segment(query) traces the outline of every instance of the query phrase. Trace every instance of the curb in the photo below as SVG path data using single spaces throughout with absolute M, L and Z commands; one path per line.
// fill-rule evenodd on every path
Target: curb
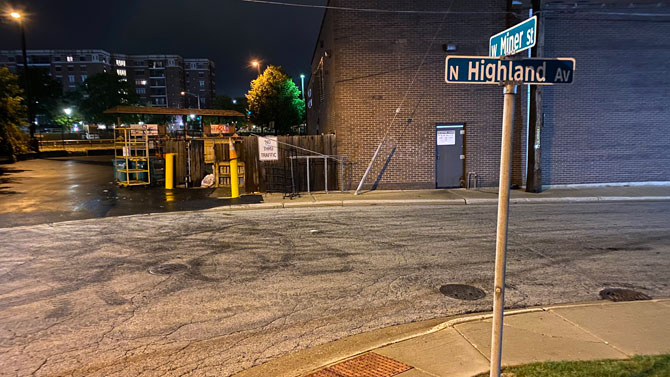
M 296 377 L 305 376 L 324 368 L 386 346 L 430 334 L 465 323 L 485 320 L 492 317 L 492 312 L 483 312 L 457 315 L 418 322 L 387 327 L 350 336 L 313 347 L 287 354 L 270 360 L 263 364 L 235 373 L 231 377 L 263 377 L 271 375 L 275 377 Z M 634 304 L 641 301 L 623 302 L 613 302 L 602 300 L 579 303 L 548 305 L 505 311 L 505 316 L 521 315 L 526 313 L 545 312 L 556 309 L 564 308 Z M 644 302 L 670 302 L 667 298 L 644 300 Z
M 327 207 L 383 206 L 422 205 L 495 205 L 499 202 L 497 198 L 467 198 L 463 199 L 399 199 L 377 200 L 373 199 L 349 200 L 335 200 L 304 202 L 277 202 L 250 204 L 246 204 L 223 206 L 212 208 L 212 210 L 242 210 L 265 209 L 294 208 Z M 670 196 L 610 197 L 570 197 L 510 198 L 510 204 L 566 203 L 600 202 L 627 201 L 670 201 Z

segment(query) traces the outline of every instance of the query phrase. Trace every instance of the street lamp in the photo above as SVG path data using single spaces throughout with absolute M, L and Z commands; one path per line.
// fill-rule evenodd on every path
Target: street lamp
M 21 37 L 24 72 L 24 80 L 27 102 L 27 116 L 29 123 L 30 140 L 33 151 L 38 152 L 39 150 L 39 146 L 35 137 L 35 130 L 36 130 L 33 112 L 33 103 L 29 77 L 25 36 L 24 25 L 23 21 L 24 15 L 17 11 L 10 11 L 9 16 L 18 23 L 20 31 Z
M 255 60 L 251 62 L 251 64 L 252 66 L 257 68 L 258 74 L 260 77 L 261 73 L 260 69 L 260 65 L 259 61 Z
M 72 109 L 68 107 L 69 108 L 64 108 L 63 111 L 66 114 L 67 118 L 66 125 L 62 126 L 61 129 L 61 134 L 63 149 L 65 149 L 64 138 L 64 132 L 65 126 L 69 126 L 71 119 Z
M 300 74 L 301 81 L 301 85 L 302 97 L 303 101 L 305 100 L 304 91 L 304 80 L 305 76 L 304 74 Z
M 202 108 L 201 107 L 200 102 L 200 98 L 199 94 L 194 94 L 189 92 L 183 91 L 182 91 L 179 93 L 183 96 L 188 95 L 186 94 L 191 95 L 197 98 L 198 102 L 198 109 Z

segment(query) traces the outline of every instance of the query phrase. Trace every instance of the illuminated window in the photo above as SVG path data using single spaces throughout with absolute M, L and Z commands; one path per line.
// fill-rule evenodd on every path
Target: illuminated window
M 146 85 L 147 83 L 147 81 L 145 80 L 136 79 L 135 82 L 136 85 Z
M 122 76 L 126 76 L 126 70 L 124 69 L 117 69 L 116 71 L 117 75 Z
M 203 80 L 199 81 L 199 85 L 202 87 L 206 86 L 205 85 L 205 81 L 201 81 Z
M 73 57 L 71 56 L 67 56 L 66 60 L 68 61 L 66 62 L 73 62 Z
M 146 94 L 146 88 L 136 88 L 136 93 L 139 94 Z
M 81 81 L 83 82 L 87 79 L 87 75 L 81 75 Z
M 116 65 L 119 66 L 125 66 L 126 64 L 125 60 L 121 60 L 117 59 L 116 61 Z
M 73 75 L 68 75 L 68 79 L 70 83 L 74 83 L 75 81 L 75 76 Z

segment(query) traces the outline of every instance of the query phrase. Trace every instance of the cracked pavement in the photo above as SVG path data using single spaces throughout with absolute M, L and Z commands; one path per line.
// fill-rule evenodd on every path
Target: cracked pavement
M 235 211 L 212 210 L 83 220 L 0 229 L 0 376 L 227 376 L 294 351 L 386 326 L 464 313 L 491 310 L 496 206 L 363 207 Z M 511 206 L 510 213 L 506 301 L 509 308 L 595 300 L 605 286 L 636 289 L 655 298 L 670 297 L 670 202 L 640 202 L 636 203 L 585 203 Z M 440 295 L 439 286 L 450 283 L 470 284 L 483 289 L 488 295 L 477 301 L 460 301 Z M 188 269 L 169 275 L 147 273 L 150 268 L 166 263 L 186 264 Z

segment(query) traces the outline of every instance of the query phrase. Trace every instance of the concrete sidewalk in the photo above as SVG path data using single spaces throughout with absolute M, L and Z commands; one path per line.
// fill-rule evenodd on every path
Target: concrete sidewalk
M 480 314 L 393 327 L 355 336 L 289 355 L 239 373 L 238 377 L 266 376 L 285 377 L 309 376 L 314 377 L 369 376 L 384 377 L 423 377 L 472 376 L 489 370 L 491 314 Z M 503 366 L 545 361 L 612 359 L 625 359 L 637 354 L 657 354 L 670 352 L 670 328 L 667 321 L 670 316 L 670 299 L 613 303 L 608 301 L 527 309 L 507 312 L 504 321 Z
M 383 190 L 362 192 L 355 196 L 353 191 L 343 192 L 339 191 L 304 193 L 292 199 L 286 198 L 280 193 L 269 193 L 263 194 L 263 203 L 255 204 L 230 206 L 231 209 L 255 209 L 311 207 L 388 205 L 458 205 L 481 204 L 496 204 L 498 193 L 495 187 L 475 190 L 459 189 L 412 190 Z M 510 204 L 554 203 L 579 202 L 616 201 L 670 201 L 670 186 L 629 186 L 622 187 L 568 188 L 551 188 L 539 193 L 528 193 L 522 190 L 511 190 Z

